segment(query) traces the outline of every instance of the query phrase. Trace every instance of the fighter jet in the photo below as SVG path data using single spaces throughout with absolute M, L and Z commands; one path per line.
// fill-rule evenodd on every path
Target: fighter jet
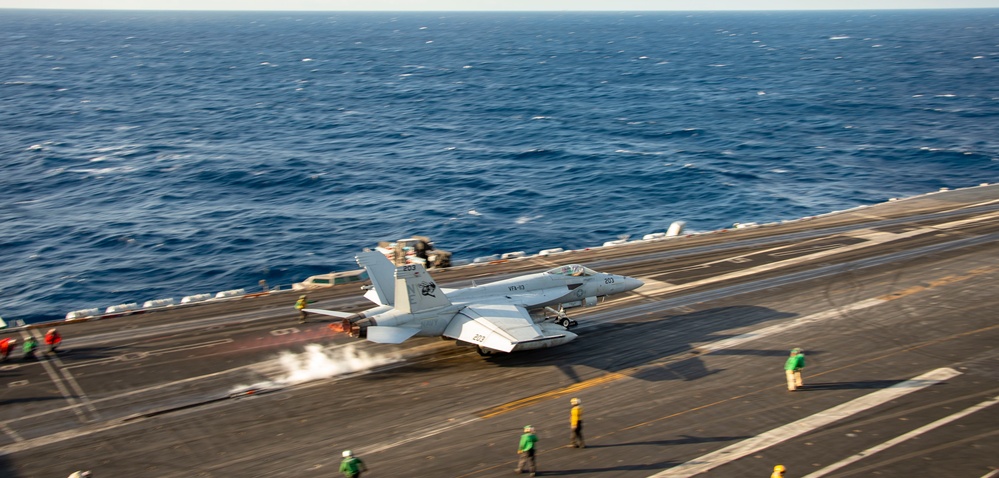
M 568 329 L 577 324 L 564 313 L 567 308 L 595 305 L 600 298 L 637 289 L 643 285 L 642 281 L 630 277 L 598 272 L 577 264 L 558 267 L 546 271 L 460 289 L 444 289 L 439 287 L 421 264 L 409 264 L 396 267 L 381 253 L 372 251 L 359 254 L 355 260 L 366 270 L 372 283 L 365 297 L 379 305 L 357 314 L 317 309 L 304 309 L 308 312 L 343 318 L 340 328 L 352 335 L 379 343 L 400 343 L 414 336 L 441 336 L 474 345 L 480 354 L 537 349 L 566 344 L 578 336 Z

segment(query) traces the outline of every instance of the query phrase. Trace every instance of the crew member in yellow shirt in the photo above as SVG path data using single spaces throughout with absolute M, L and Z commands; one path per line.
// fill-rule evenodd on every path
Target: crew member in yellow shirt
M 570 446 L 577 448 L 585 448 L 585 445 L 582 433 L 583 429 L 581 401 L 577 398 L 572 398 L 570 402 L 572 406 L 570 413 L 571 437 Z

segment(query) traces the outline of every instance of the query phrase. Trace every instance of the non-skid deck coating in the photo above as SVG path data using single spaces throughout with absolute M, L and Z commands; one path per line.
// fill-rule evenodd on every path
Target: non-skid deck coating
M 65 339 L 59 356 L 24 364 L 16 351 L 0 368 L 0 477 L 63 477 L 78 469 L 92 469 L 95 476 L 220 477 L 243 476 L 336 477 L 341 450 L 352 449 L 368 463 L 367 477 L 484 477 L 513 475 L 519 430 L 528 423 L 539 430 L 541 476 L 766 476 L 778 462 L 788 467 L 788 476 L 986 476 L 999 464 L 999 407 L 991 407 L 999 393 L 999 301 L 994 286 L 999 272 L 999 188 L 990 186 L 935 194 L 784 224 L 435 272 L 444 287 L 459 287 L 572 262 L 644 279 L 646 287 L 577 313 L 579 340 L 558 348 L 482 358 L 470 348 L 437 339 L 413 339 L 400 346 L 377 345 L 331 334 L 321 318 L 298 325 L 290 292 L 98 321 L 58 325 Z M 315 306 L 351 312 L 367 306 L 355 284 L 311 293 Z M 806 350 L 805 389 L 793 393 L 784 390 L 783 361 L 792 346 Z M 281 364 L 282 352 L 326 362 L 313 367 L 338 376 L 297 382 Z M 586 449 L 568 448 L 569 398 L 583 399 Z M 5 336 L 42 335 L 46 327 L 3 332 Z M 362 361 L 369 369 L 351 372 Z

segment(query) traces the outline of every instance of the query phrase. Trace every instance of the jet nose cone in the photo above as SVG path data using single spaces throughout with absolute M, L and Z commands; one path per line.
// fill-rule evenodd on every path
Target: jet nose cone
M 624 288 L 625 291 L 629 291 L 634 290 L 643 286 L 644 282 L 638 279 L 629 277 L 624 277 L 624 283 L 625 287 Z
M 645 283 L 633 277 L 629 277 L 628 280 L 630 280 L 631 288 L 630 290 L 634 290 L 646 284 Z

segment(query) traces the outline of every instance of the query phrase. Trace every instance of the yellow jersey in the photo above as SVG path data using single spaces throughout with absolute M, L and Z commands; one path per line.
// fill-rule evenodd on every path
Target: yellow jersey
M 576 427 L 581 419 L 582 411 L 581 407 L 577 405 L 572 407 L 570 415 L 570 422 L 572 428 Z

